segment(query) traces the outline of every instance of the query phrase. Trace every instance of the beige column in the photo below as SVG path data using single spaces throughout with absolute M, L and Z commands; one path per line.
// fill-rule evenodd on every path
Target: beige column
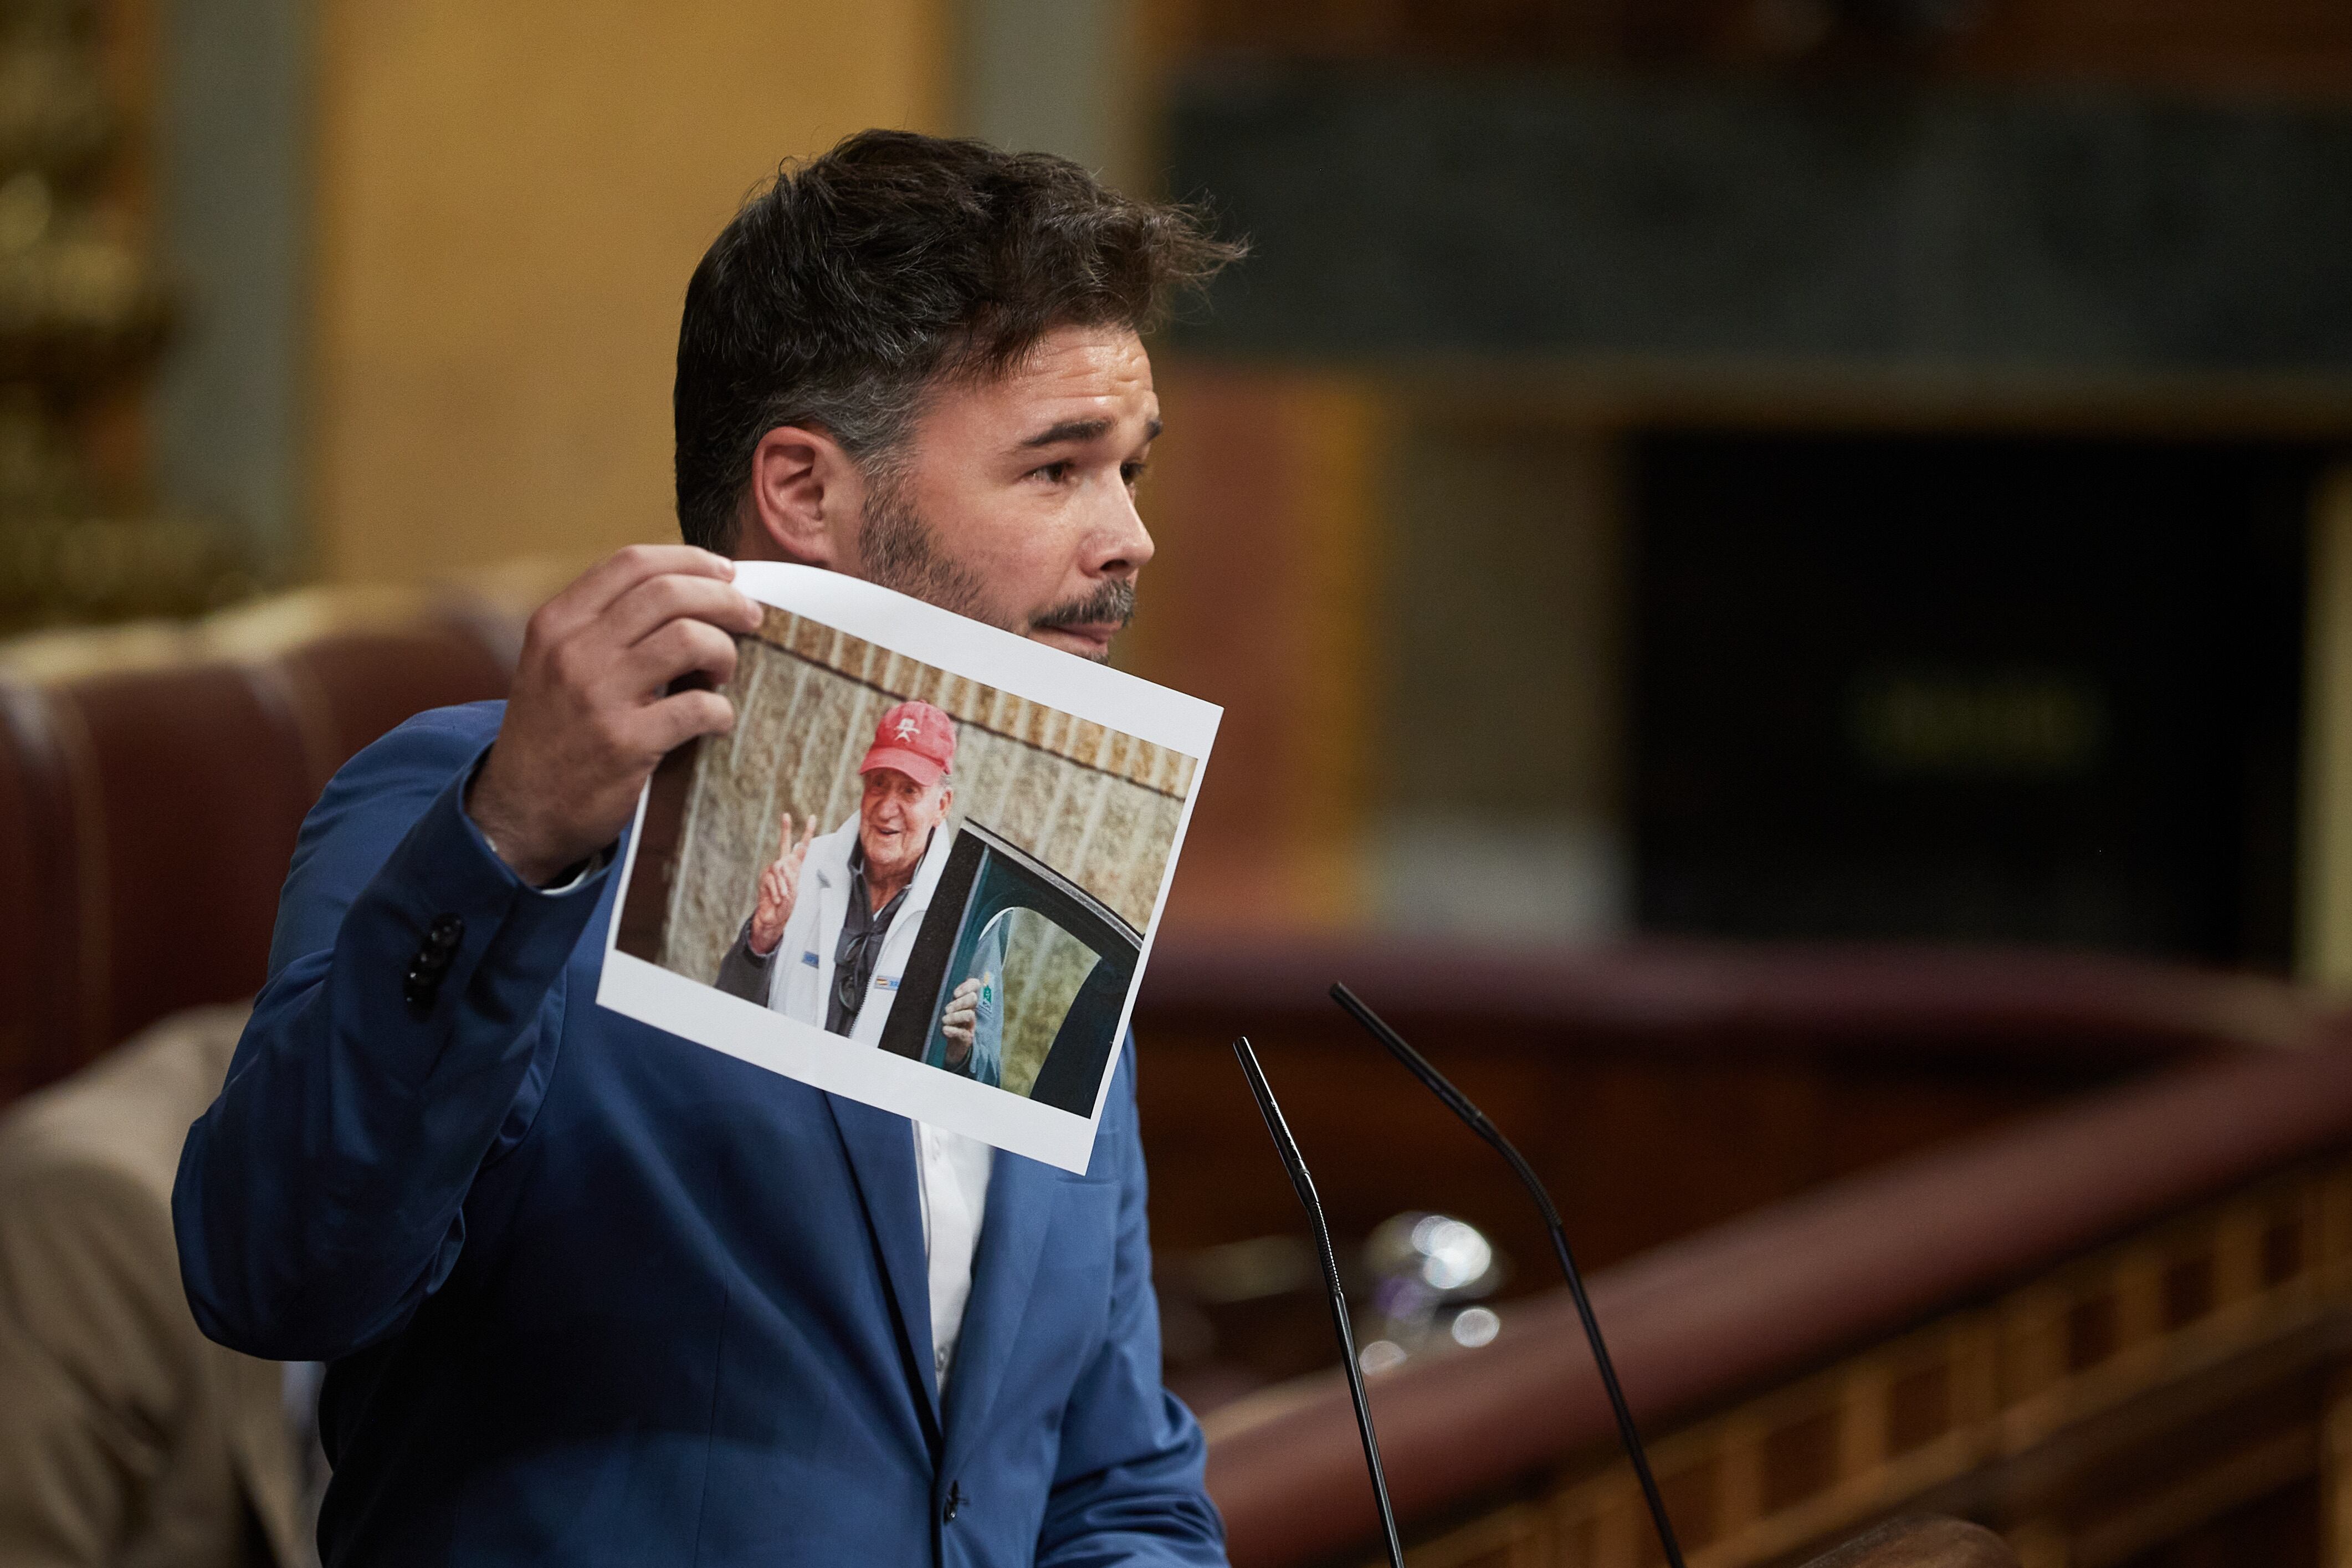
M 627 542 L 674 540 L 670 397 L 680 305 L 692 268 L 743 196 L 779 164 L 870 125 L 942 128 L 948 0 L 712 0 L 691 5 L 582 0 L 556 7 L 518 0 L 330 0 L 319 19 L 310 439 L 316 573 L 335 580 L 431 579 L 524 553 L 593 558 Z

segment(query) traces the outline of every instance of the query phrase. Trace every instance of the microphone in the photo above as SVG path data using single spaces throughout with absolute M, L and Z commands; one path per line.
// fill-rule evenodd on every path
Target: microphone
M 1341 983 L 1330 986 L 1330 996 L 1478 1136 L 1498 1152 L 1538 1205 L 1578 1312 L 1616 1421 L 1622 1446 L 1637 1477 L 1669 1568 L 1685 1566 L 1638 1431 L 1623 1394 L 1555 1205 L 1532 1167 L 1485 1114 L 1460 1090 Z
M 1237 1037 L 1233 1046 L 1296 1192 L 1309 1218 L 1323 1267 L 1336 1334 L 1339 1342 L 1353 1406 L 1391 1568 L 1403 1568 L 1403 1559 L 1352 1336 L 1350 1321 L 1329 1233 L 1315 1189 L 1301 1155 L 1246 1037 Z

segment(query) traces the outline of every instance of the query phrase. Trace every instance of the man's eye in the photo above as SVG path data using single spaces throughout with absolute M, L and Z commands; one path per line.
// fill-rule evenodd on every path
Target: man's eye
M 1067 478 L 1072 467 L 1069 461 L 1060 461 L 1043 466 L 1032 471 L 1031 477 L 1043 479 L 1049 483 L 1059 483 Z
M 1145 471 L 1147 464 L 1139 459 L 1122 464 L 1121 470 L 1123 482 L 1131 487 L 1138 483 Z

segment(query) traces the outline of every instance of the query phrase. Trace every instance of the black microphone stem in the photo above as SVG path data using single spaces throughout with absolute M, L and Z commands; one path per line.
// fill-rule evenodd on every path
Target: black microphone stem
M 1475 1132 L 1501 1154 L 1537 1204 L 1580 1318 L 1617 1425 L 1622 1446 L 1636 1475 L 1670 1568 L 1685 1566 L 1629 1405 L 1622 1392 L 1555 1205 L 1532 1167 L 1485 1114 L 1461 1091 L 1342 984 L 1333 984 L 1330 996 Z
M 1336 1333 L 1340 1344 L 1352 1403 L 1391 1568 L 1404 1568 L 1402 1549 L 1381 1462 L 1333 1246 L 1318 1196 L 1297 1145 L 1287 1126 L 1247 1038 L 1239 1037 L 1233 1044 L 1268 1131 L 1278 1150 L 1292 1184 L 1308 1215 L 1323 1267 Z

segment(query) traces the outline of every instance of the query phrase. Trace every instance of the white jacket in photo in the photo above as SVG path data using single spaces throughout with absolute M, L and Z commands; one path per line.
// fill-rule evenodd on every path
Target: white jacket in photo
M 850 855 L 856 841 L 861 820 L 855 813 L 840 827 L 813 840 L 803 867 L 800 890 L 782 937 L 766 967 L 766 1005 L 772 1010 L 821 1029 L 825 1026 L 835 973 L 834 955 L 845 921 L 851 883 Z M 955 837 L 950 824 L 942 823 L 935 831 L 875 960 L 867 994 L 846 1037 L 855 1044 L 877 1045 L 922 921 Z

